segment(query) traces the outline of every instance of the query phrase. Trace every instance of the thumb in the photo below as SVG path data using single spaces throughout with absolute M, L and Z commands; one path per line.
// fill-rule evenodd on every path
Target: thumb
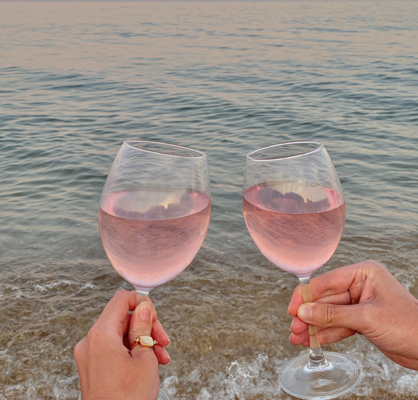
M 152 325 L 153 313 L 152 304 L 148 301 L 142 301 L 135 309 L 132 315 L 129 328 L 128 336 L 130 346 L 134 340 L 140 336 L 151 336 Z M 139 345 L 135 347 L 140 347 Z
M 298 318 L 310 325 L 322 327 L 338 327 L 347 328 L 358 331 L 364 330 L 363 306 L 359 305 L 340 305 L 316 303 L 304 303 L 299 306 L 297 313 Z

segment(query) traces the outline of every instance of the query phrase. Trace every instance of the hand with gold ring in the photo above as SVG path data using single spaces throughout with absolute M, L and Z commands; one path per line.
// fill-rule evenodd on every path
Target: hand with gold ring
M 142 400 L 158 399 L 159 383 L 158 364 L 166 364 L 171 360 L 163 346 L 169 345 L 169 339 L 157 317 L 155 309 L 151 301 L 147 296 L 137 300 L 135 292 L 122 291 L 117 292 L 107 305 L 99 318 L 90 330 L 86 337 L 77 344 L 74 350 L 74 354 L 79 374 L 83 400 L 89 400 L 101 398 L 111 399 Z M 130 348 L 135 338 L 148 337 L 153 341 L 144 341 L 153 346 L 137 345 Z M 132 316 L 127 312 L 134 309 Z M 141 302 L 135 307 L 137 301 Z
M 135 338 L 133 342 L 131 343 L 130 347 L 131 351 L 137 344 L 143 347 L 153 348 L 155 344 L 158 344 L 158 342 L 154 340 L 151 336 L 140 336 L 136 338 Z

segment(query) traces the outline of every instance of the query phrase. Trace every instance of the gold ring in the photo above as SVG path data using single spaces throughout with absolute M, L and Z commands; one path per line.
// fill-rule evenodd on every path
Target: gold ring
M 158 344 L 158 342 L 154 340 L 153 339 L 152 337 L 148 336 L 140 336 L 136 338 L 135 338 L 131 345 L 130 346 L 131 351 L 135 346 L 139 345 L 143 347 L 151 348 L 156 344 Z

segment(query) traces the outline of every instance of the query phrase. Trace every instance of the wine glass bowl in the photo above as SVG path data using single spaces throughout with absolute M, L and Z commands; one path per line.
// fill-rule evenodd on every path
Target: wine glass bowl
M 126 140 L 119 151 L 110 171 L 101 196 L 99 212 L 99 229 L 105 251 L 114 268 L 124 279 L 133 284 L 140 295 L 147 295 L 152 289 L 173 279 L 189 265 L 201 247 L 208 229 L 211 209 L 209 176 L 207 162 L 205 153 L 182 146 L 139 140 Z
M 345 216 L 345 204 L 342 189 L 332 164 L 322 144 L 308 141 L 270 146 L 250 153 L 247 158 L 243 197 L 243 211 L 247 227 L 254 241 L 262 253 L 274 264 L 285 271 L 293 273 L 299 277 L 306 277 L 327 262 L 337 247 L 343 232 Z M 292 150 L 297 154 L 290 155 Z
M 253 240 L 263 255 L 278 267 L 297 276 L 302 284 L 302 291 L 305 302 L 311 302 L 312 298 L 309 282 L 311 274 L 325 264 L 336 250 L 343 232 L 345 217 L 345 204 L 343 192 L 339 179 L 331 160 L 322 143 L 313 141 L 298 141 L 273 145 L 252 152 L 247 155 L 243 187 L 243 213 L 248 230 Z M 279 378 L 280 386 L 287 392 L 293 396 L 306 399 L 321 398 L 331 398 L 345 393 L 353 388 L 361 379 L 361 367 L 357 361 L 349 357 L 334 353 L 322 352 L 316 332 L 316 327 L 309 326 L 310 352 L 288 362 L 281 371 Z

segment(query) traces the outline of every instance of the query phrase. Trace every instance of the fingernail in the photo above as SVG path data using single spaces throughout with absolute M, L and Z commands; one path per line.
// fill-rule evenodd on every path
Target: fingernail
M 169 360 L 167 364 L 165 365 L 167 365 L 171 362 L 171 358 L 168 353 L 169 352 L 165 351 L 166 355 L 167 356 Z
M 298 317 L 304 321 L 304 322 L 308 322 L 312 320 L 312 308 L 310 305 L 306 304 L 303 304 L 299 306 L 298 311 Z
M 149 302 L 143 301 L 145 302 L 141 302 L 139 306 L 139 316 L 141 320 L 146 321 L 151 321 L 152 319 L 152 311 L 151 306 Z

